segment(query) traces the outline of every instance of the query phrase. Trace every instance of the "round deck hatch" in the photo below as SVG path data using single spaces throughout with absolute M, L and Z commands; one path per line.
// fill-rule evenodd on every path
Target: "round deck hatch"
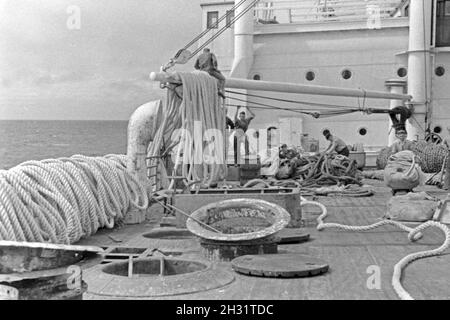
M 141 298 L 171 296 L 183 294 L 194 293 L 215 289 L 225 286 L 234 281 L 234 275 L 213 265 L 206 261 L 200 261 L 188 259 L 168 258 L 152 258 L 150 259 L 137 259 L 133 261 L 130 268 L 130 261 L 124 262 L 112 263 L 105 266 L 98 266 L 89 270 L 84 277 L 89 285 L 88 295 L 97 296 L 102 296 L 112 298 Z
M 231 199 L 207 205 L 195 211 L 191 216 L 195 219 L 188 219 L 187 224 L 187 228 L 194 234 L 201 238 L 216 241 L 246 241 L 264 238 L 275 234 L 286 227 L 290 221 L 290 214 L 283 208 L 275 204 L 266 201 L 254 199 Z M 197 220 L 221 232 L 219 233 L 197 222 Z
M 265 255 L 250 255 L 238 257 L 231 262 L 233 268 L 236 272 L 248 275 L 255 276 L 277 278 L 286 278 L 309 277 L 316 276 L 327 272 L 329 268 L 328 264 L 324 260 L 309 256 L 297 254 L 269 254 Z
M 130 277 L 135 278 L 157 276 L 171 276 L 191 273 L 203 270 L 207 268 L 207 265 L 196 261 L 172 259 L 137 259 L 132 262 L 131 269 L 129 261 L 108 264 L 101 270 L 108 274 L 125 277 Z

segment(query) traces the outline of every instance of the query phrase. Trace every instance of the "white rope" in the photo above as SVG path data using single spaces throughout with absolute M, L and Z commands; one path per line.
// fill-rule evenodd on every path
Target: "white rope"
M 411 254 L 403 258 L 395 265 L 392 280 L 393 287 L 398 296 L 403 300 L 411 300 L 413 299 L 401 284 L 402 274 L 407 265 L 416 260 L 439 255 L 446 251 L 450 245 L 450 229 L 446 226 L 438 222 L 430 221 L 422 224 L 415 228 L 410 228 L 398 222 L 390 220 L 383 220 L 374 224 L 365 226 L 352 226 L 335 223 L 325 223 L 324 220 L 327 216 L 327 209 L 323 204 L 313 201 L 309 201 L 302 197 L 301 198 L 301 206 L 308 205 L 317 206 L 323 211 L 317 219 L 318 223 L 317 230 L 322 231 L 329 228 L 334 228 L 346 231 L 357 232 L 369 231 L 384 225 L 393 225 L 408 233 L 408 239 L 413 242 L 416 241 L 422 237 L 422 231 L 430 227 L 435 227 L 441 229 L 445 235 L 445 242 L 437 249 L 423 251 Z
M 149 200 L 145 187 L 126 170 L 126 156 L 116 155 L 95 158 L 78 155 L 73 157 L 40 161 L 29 161 L 11 169 L 0 171 L 0 240 L 17 241 L 63 243 L 70 244 L 95 233 L 100 228 L 113 228 L 116 222 L 121 220 L 131 208 L 144 209 L 148 208 Z
M 182 175 L 188 182 L 201 181 L 204 185 L 208 185 L 221 179 L 225 178 L 227 170 L 226 161 L 226 152 L 224 137 L 226 137 L 225 130 L 225 110 L 221 108 L 219 98 L 217 92 L 217 80 L 205 72 L 198 71 L 190 73 L 179 73 L 183 84 L 183 99 L 179 109 L 181 120 L 181 135 L 176 154 L 175 172 L 180 166 L 182 169 Z M 210 154 L 209 160 L 205 158 L 204 154 Z M 202 128 L 197 127 L 201 123 Z M 173 187 L 173 181 L 172 183 L 169 189 Z M 169 100 L 169 105 L 173 104 Z
M 414 229 L 408 236 L 410 240 L 417 234 L 426 229 L 430 227 L 435 227 L 440 229 L 444 232 L 445 236 L 445 241 L 440 247 L 433 250 L 429 250 L 413 253 L 408 255 L 399 261 L 394 267 L 394 271 L 392 279 L 392 284 L 395 290 L 399 297 L 403 300 L 413 300 L 409 293 L 404 289 L 401 283 L 402 275 L 402 270 L 409 264 L 416 260 L 421 259 L 428 257 L 437 256 L 443 254 L 447 250 L 450 245 L 450 230 L 448 227 L 441 223 L 433 221 L 429 221 Z

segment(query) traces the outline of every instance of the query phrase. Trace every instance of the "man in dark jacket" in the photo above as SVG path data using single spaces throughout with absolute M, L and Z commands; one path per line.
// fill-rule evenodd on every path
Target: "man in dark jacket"
M 231 129 L 231 130 L 235 129 L 235 125 L 233 121 L 227 116 L 226 117 L 226 129 Z
M 208 72 L 211 76 L 216 78 L 218 81 L 218 85 L 219 95 L 223 98 L 225 98 L 225 78 L 218 68 L 218 64 L 216 56 L 209 51 L 211 49 L 205 48 L 202 54 L 198 57 L 194 67 L 197 70 Z
M 406 126 L 405 124 L 408 119 L 412 116 L 412 111 L 408 108 L 405 106 L 399 106 L 394 108 L 389 111 L 389 115 L 391 119 L 393 126 L 393 127 L 396 131 L 403 130 L 401 131 L 406 131 Z
M 241 143 L 245 142 L 245 155 L 249 155 L 249 142 L 246 133 L 251 122 L 255 118 L 255 114 L 251 111 L 249 107 L 247 108 L 251 116 L 247 117 L 245 112 L 243 111 L 239 113 L 240 107 L 236 108 L 235 121 L 235 132 L 234 141 L 235 161 L 236 165 L 240 159 L 240 149 Z

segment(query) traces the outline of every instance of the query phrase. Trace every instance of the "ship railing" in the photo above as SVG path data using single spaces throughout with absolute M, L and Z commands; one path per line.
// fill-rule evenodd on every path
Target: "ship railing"
M 146 158 L 147 164 L 147 176 L 150 182 L 151 191 L 154 192 L 158 191 L 162 189 L 161 181 L 160 162 L 162 160 L 160 156 L 151 156 Z
M 257 23 L 264 24 L 308 23 L 317 22 L 362 20 L 367 19 L 382 19 L 395 18 L 403 16 L 402 11 L 398 9 L 405 3 L 401 0 L 379 0 L 357 1 L 353 0 L 339 1 L 335 0 L 321 1 L 306 1 L 302 2 L 289 0 L 283 0 L 279 1 L 260 1 L 255 8 L 255 19 Z

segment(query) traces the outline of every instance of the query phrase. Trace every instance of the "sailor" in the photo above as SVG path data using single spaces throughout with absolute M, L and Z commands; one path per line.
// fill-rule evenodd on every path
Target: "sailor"
M 398 130 L 402 130 L 406 131 L 405 126 L 406 120 L 407 120 L 411 117 L 412 113 L 410 109 L 405 106 L 399 106 L 389 110 L 389 115 L 392 121 L 393 125 L 393 127 L 396 131 L 397 132 Z
M 407 132 L 405 128 L 399 127 L 396 131 L 396 136 L 397 140 L 391 145 L 391 154 L 395 154 L 402 151 L 409 150 L 411 145 L 411 141 L 407 140 Z
M 245 111 L 239 112 L 240 108 L 241 107 L 237 107 L 235 117 L 235 130 L 234 143 L 235 163 L 237 164 L 240 157 L 240 147 L 242 142 L 245 142 L 245 154 L 248 155 L 249 153 L 249 144 L 248 139 L 246 133 L 251 122 L 255 118 L 255 114 L 247 106 L 247 110 L 248 110 L 251 116 L 247 117 Z M 238 113 L 239 113 L 239 117 L 238 118 Z
M 343 140 L 338 137 L 333 136 L 329 130 L 324 130 L 323 134 L 328 141 L 330 141 L 330 146 L 326 149 L 325 154 L 330 154 L 334 152 L 335 152 L 340 155 L 342 155 L 348 157 L 350 154 L 349 150 L 346 144 Z
M 202 54 L 198 57 L 194 67 L 197 70 L 208 72 L 211 76 L 216 78 L 218 81 L 218 85 L 219 95 L 223 98 L 225 98 L 225 78 L 221 72 L 218 68 L 218 64 L 216 56 L 212 53 L 211 53 L 209 48 L 205 48 Z
M 287 144 L 283 144 L 280 148 L 279 153 L 279 158 L 281 159 L 285 159 L 287 158 L 288 148 Z
M 227 116 L 226 117 L 226 129 L 231 129 L 231 130 L 235 129 L 235 125 L 233 121 Z

